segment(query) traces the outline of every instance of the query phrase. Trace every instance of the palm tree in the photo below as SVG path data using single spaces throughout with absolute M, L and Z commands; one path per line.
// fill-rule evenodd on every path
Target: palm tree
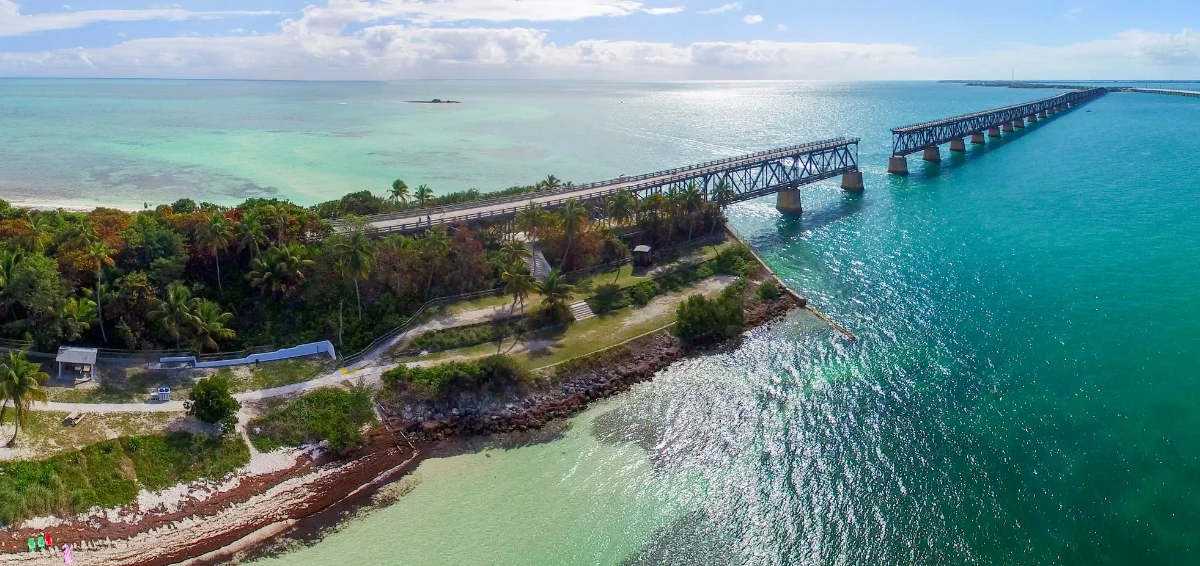
M 531 253 L 524 242 L 516 240 L 509 240 L 504 243 L 501 248 L 500 253 L 505 265 L 511 269 L 515 266 L 524 264 L 524 260 L 531 257 Z
M 214 210 L 208 220 L 197 225 L 195 235 L 196 242 L 199 246 L 207 248 L 213 255 L 216 267 L 219 291 L 223 292 L 223 288 L 220 271 L 219 254 L 230 246 L 233 236 L 233 232 L 226 217 L 222 212 Z
M 433 277 L 435 269 L 448 254 L 451 242 L 450 238 L 445 231 L 443 227 L 438 226 L 429 230 L 425 237 L 421 240 L 429 265 L 429 271 L 425 293 L 426 297 L 429 297 Z
M 575 290 L 575 286 L 569 285 L 558 270 L 551 270 L 545 279 L 537 284 L 536 290 L 543 298 L 543 305 L 555 318 L 559 317 L 566 308 L 566 303 Z
M 510 308 L 510 318 L 512 315 L 519 301 L 522 311 L 522 316 L 524 316 L 524 311 L 525 299 L 528 297 L 529 293 L 537 288 L 537 283 L 530 272 L 523 265 L 514 267 L 502 273 L 501 278 L 504 285 L 505 294 L 513 296 L 513 304 Z
M 101 241 L 93 241 L 85 250 L 86 256 L 95 270 L 97 280 L 96 283 L 96 301 L 97 313 L 103 340 L 107 345 L 107 338 L 103 323 L 101 287 L 103 267 L 116 265 L 111 255 L 115 252 Z
M 536 288 L 536 282 L 524 265 L 514 264 L 510 269 L 503 272 L 501 278 L 504 285 L 505 294 L 513 296 L 513 302 L 510 310 L 509 319 L 513 316 L 518 302 L 520 303 L 523 317 L 525 300 L 529 293 Z M 501 334 L 497 347 L 498 354 L 505 336 Z
M 252 287 L 259 289 L 264 295 L 270 293 L 286 296 L 292 293 L 298 286 L 306 281 L 304 268 L 314 265 L 314 261 L 306 258 L 306 249 L 302 246 L 294 244 L 277 247 L 271 247 L 265 253 L 251 261 L 250 270 L 245 276 Z
M 257 257 L 269 244 L 262 222 L 256 215 L 250 215 L 236 223 L 236 232 L 235 241 L 238 248 L 249 252 L 252 258 Z
M 541 182 L 542 186 L 545 190 L 553 190 L 561 187 L 563 182 L 555 176 L 551 174 L 547 176 L 545 180 Z
M 393 181 L 389 195 L 392 201 L 396 204 L 402 205 L 407 204 L 410 197 L 410 193 L 408 185 L 402 179 L 397 179 Z
M 375 248 L 363 230 L 354 230 L 348 237 L 339 238 L 333 247 L 333 252 L 341 268 L 343 276 L 350 277 L 354 280 L 359 319 L 361 322 L 362 314 L 361 295 L 358 280 L 368 278 L 374 264 Z
M 286 234 L 286 229 L 289 219 L 287 211 L 282 204 L 266 204 L 253 209 L 251 215 L 260 218 L 263 224 L 274 224 L 273 228 L 276 232 L 276 245 L 283 245 Z
M 567 244 L 559 267 L 560 271 L 564 267 L 572 245 L 574 237 L 579 230 L 585 225 L 588 218 L 588 213 L 585 207 L 576 199 L 568 199 L 563 206 L 558 212 L 563 222 L 563 226 L 567 239 Z
M 609 210 L 610 216 L 619 224 L 626 224 L 634 214 L 637 203 L 633 194 L 627 191 L 622 191 L 610 197 Z
M 424 208 L 429 200 L 433 198 L 433 191 L 427 184 L 420 184 L 415 191 L 415 199 L 417 200 L 419 208 Z
M 70 231 L 69 241 L 81 248 L 87 248 L 94 242 L 98 240 L 98 236 L 94 228 L 87 221 L 81 221 L 73 226 Z
M 14 413 L 14 434 L 8 443 L 9 447 L 14 446 L 20 427 L 27 423 L 27 414 L 30 404 L 35 401 L 46 402 L 48 397 L 40 385 L 49 379 L 49 375 L 40 370 L 40 366 L 27 360 L 22 352 L 10 352 L 5 362 L 0 364 L 0 394 L 4 398 L 0 407 L 0 422 L 7 410 L 7 401 L 12 400 Z
M 715 187 L 713 196 L 716 201 L 719 211 L 723 211 L 728 204 L 736 195 L 727 179 L 721 179 Z M 714 221 L 710 229 L 710 235 L 714 232 L 720 221 Z M 717 220 L 722 220 L 719 213 Z
M 236 333 L 226 325 L 233 320 L 233 315 L 227 312 L 223 312 L 217 303 L 204 299 L 199 299 L 194 302 L 192 311 L 194 318 L 193 325 L 193 337 L 197 349 L 201 354 L 207 348 L 217 351 L 221 350 L 217 340 L 229 340 L 236 337 Z
M 527 239 L 533 239 L 537 230 L 542 224 L 543 209 L 538 204 L 531 200 L 528 205 L 517 214 L 516 221 L 518 226 L 526 235 Z
M 688 182 L 680 194 L 681 203 L 688 216 L 688 232 L 687 241 L 691 240 L 694 227 L 695 215 L 703 205 L 704 198 L 694 182 Z
M 20 249 L 5 249 L 0 252 L 0 294 L 6 288 L 14 272 L 16 266 L 22 259 L 23 255 Z
M 86 298 L 79 299 L 72 297 L 63 304 L 58 315 L 59 321 L 63 324 L 65 331 L 65 339 L 69 341 L 77 339 L 84 332 L 90 329 L 92 325 L 100 320 L 96 302 Z
M 187 286 L 181 282 L 177 281 L 172 283 L 167 287 L 165 298 L 156 301 L 148 316 L 151 320 L 159 322 L 169 337 L 175 341 L 176 349 L 179 349 L 181 340 L 185 332 L 195 326 L 197 320 L 193 312 L 195 303 Z
M 29 231 L 19 237 L 19 242 L 24 246 L 26 250 L 32 253 L 43 253 L 52 239 L 52 227 L 49 222 L 41 215 L 31 215 L 28 220 Z

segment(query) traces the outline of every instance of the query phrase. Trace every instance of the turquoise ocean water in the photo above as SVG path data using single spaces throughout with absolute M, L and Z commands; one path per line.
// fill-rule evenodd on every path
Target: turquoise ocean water
M 1117 93 L 934 166 L 911 160 L 907 179 L 885 176 L 890 127 L 1046 96 L 1048 92 L 931 84 L 717 83 L 654 85 L 596 83 L 467 83 L 367 84 L 0 81 L 0 110 L 5 118 L 0 194 L 17 200 L 22 189 L 62 202 L 162 202 L 182 195 L 230 202 L 251 193 L 278 193 L 306 203 L 402 178 L 444 189 L 501 187 L 550 174 L 580 182 L 838 135 L 860 135 L 866 192 L 842 193 L 833 181 L 804 189 L 805 215 L 784 219 L 768 198 L 730 208 L 732 223 L 791 285 L 861 338 L 852 344 L 803 313 L 750 334 L 739 348 L 674 365 L 655 380 L 580 414 L 557 441 L 425 461 L 408 481 L 415 487 L 395 503 L 352 520 L 313 546 L 262 561 L 266 564 L 1194 564 L 1200 561 L 1200 230 L 1200 186 L 1194 159 L 1200 152 L 1200 99 Z M 431 108 L 394 102 L 435 96 L 465 101 L 463 105 Z

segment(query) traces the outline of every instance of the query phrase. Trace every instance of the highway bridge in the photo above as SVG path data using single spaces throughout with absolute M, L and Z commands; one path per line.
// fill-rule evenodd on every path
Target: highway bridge
M 1124 92 L 1130 92 L 1154 94 L 1162 94 L 1179 96 L 1200 98 L 1200 92 L 1194 91 L 1174 89 L 1146 88 L 1128 87 L 1121 87 L 1110 90 Z
M 607 198 L 620 192 L 630 192 L 638 199 L 694 185 L 707 200 L 725 205 L 777 193 L 777 208 L 784 212 L 799 213 L 802 209 L 798 187 L 841 175 L 842 189 L 863 190 L 862 174 L 858 169 L 858 138 L 838 138 L 770 150 L 652 173 L 531 193 L 478 200 L 449 206 L 369 216 L 364 219 L 372 231 L 379 234 L 423 231 L 438 225 L 507 221 L 531 203 L 546 208 L 553 208 L 573 199 L 585 203 Z M 718 190 L 723 184 L 725 191 Z
M 1094 88 L 1065 93 L 1035 101 L 893 129 L 893 154 L 889 161 L 888 173 L 902 175 L 908 173 L 906 155 L 921 151 L 925 161 L 940 162 L 939 144 L 949 143 L 951 152 L 966 152 L 964 139 L 969 136 L 972 144 L 985 144 L 984 134 L 992 138 L 1000 138 L 1004 132 L 1011 132 L 1025 127 L 1027 122 L 1034 123 L 1100 97 L 1109 91 L 1104 88 Z

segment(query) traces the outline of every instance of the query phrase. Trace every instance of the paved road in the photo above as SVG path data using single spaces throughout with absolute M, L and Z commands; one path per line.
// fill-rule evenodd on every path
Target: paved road
M 406 229 L 457 222 L 467 217 L 487 217 L 493 215 L 510 213 L 527 205 L 530 201 L 545 206 L 553 206 L 571 198 L 584 199 L 629 189 L 642 184 L 663 184 L 690 179 L 698 175 L 746 165 L 760 161 L 785 157 L 796 152 L 797 147 L 816 147 L 844 143 L 844 139 L 790 147 L 681 168 L 641 177 L 624 177 L 577 189 L 545 194 L 517 195 L 501 200 L 449 210 L 433 209 L 414 211 L 392 218 L 368 218 L 369 225 L 382 231 Z
M 1139 88 L 1131 88 L 1127 90 L 1134 92 L 1158 94 L 1164 94 L 1193 97 L 1200 97 L 1200 92 L 1194 91 L 1171 89 Z

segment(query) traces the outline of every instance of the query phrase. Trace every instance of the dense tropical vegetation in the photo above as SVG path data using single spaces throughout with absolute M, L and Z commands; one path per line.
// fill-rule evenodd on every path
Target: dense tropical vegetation
M 0 200 L 0 338 L 30 341 L 44 351 L 66 343 L 129 349 L 185 349 L 202 353 L 330 339 L 343 350 L 356 350 L 407 319 L 423 302 L 435 298 L 503 287 L 523 312 L 527 295 L 542 290 L 551 316 L 563 316 L 570 287 L 564 277 L 535 282 L 525 264 L 530 252 L 499 225 L 438 227 L 420 235 L 375 236 L 351 216 L 335 230 L 326 218 L 446 204 L 483 196 L 477 190 L 435 197 L 426 185 L 412 189 L 398 179 L 385 197 L 360 192 L 309 208 L 274 199 L 252 199 L 231 208 L 185 200 L 138 212 L 99 208 L 86 213 L 16 209 Z M 531 204 L 515 218 L 515 225 L 561 274 L 626 259 L 630 245 L 644 243 L 665 248 L 718 229 L 722 218 L 719 208 L 692 186 L 639 200 L 626 193 L 589 203 L 573 201 L 550 211 Z M 556 189 L 567 185 L 552 176 L 535 186 L 510 188 L 509 193 Z

